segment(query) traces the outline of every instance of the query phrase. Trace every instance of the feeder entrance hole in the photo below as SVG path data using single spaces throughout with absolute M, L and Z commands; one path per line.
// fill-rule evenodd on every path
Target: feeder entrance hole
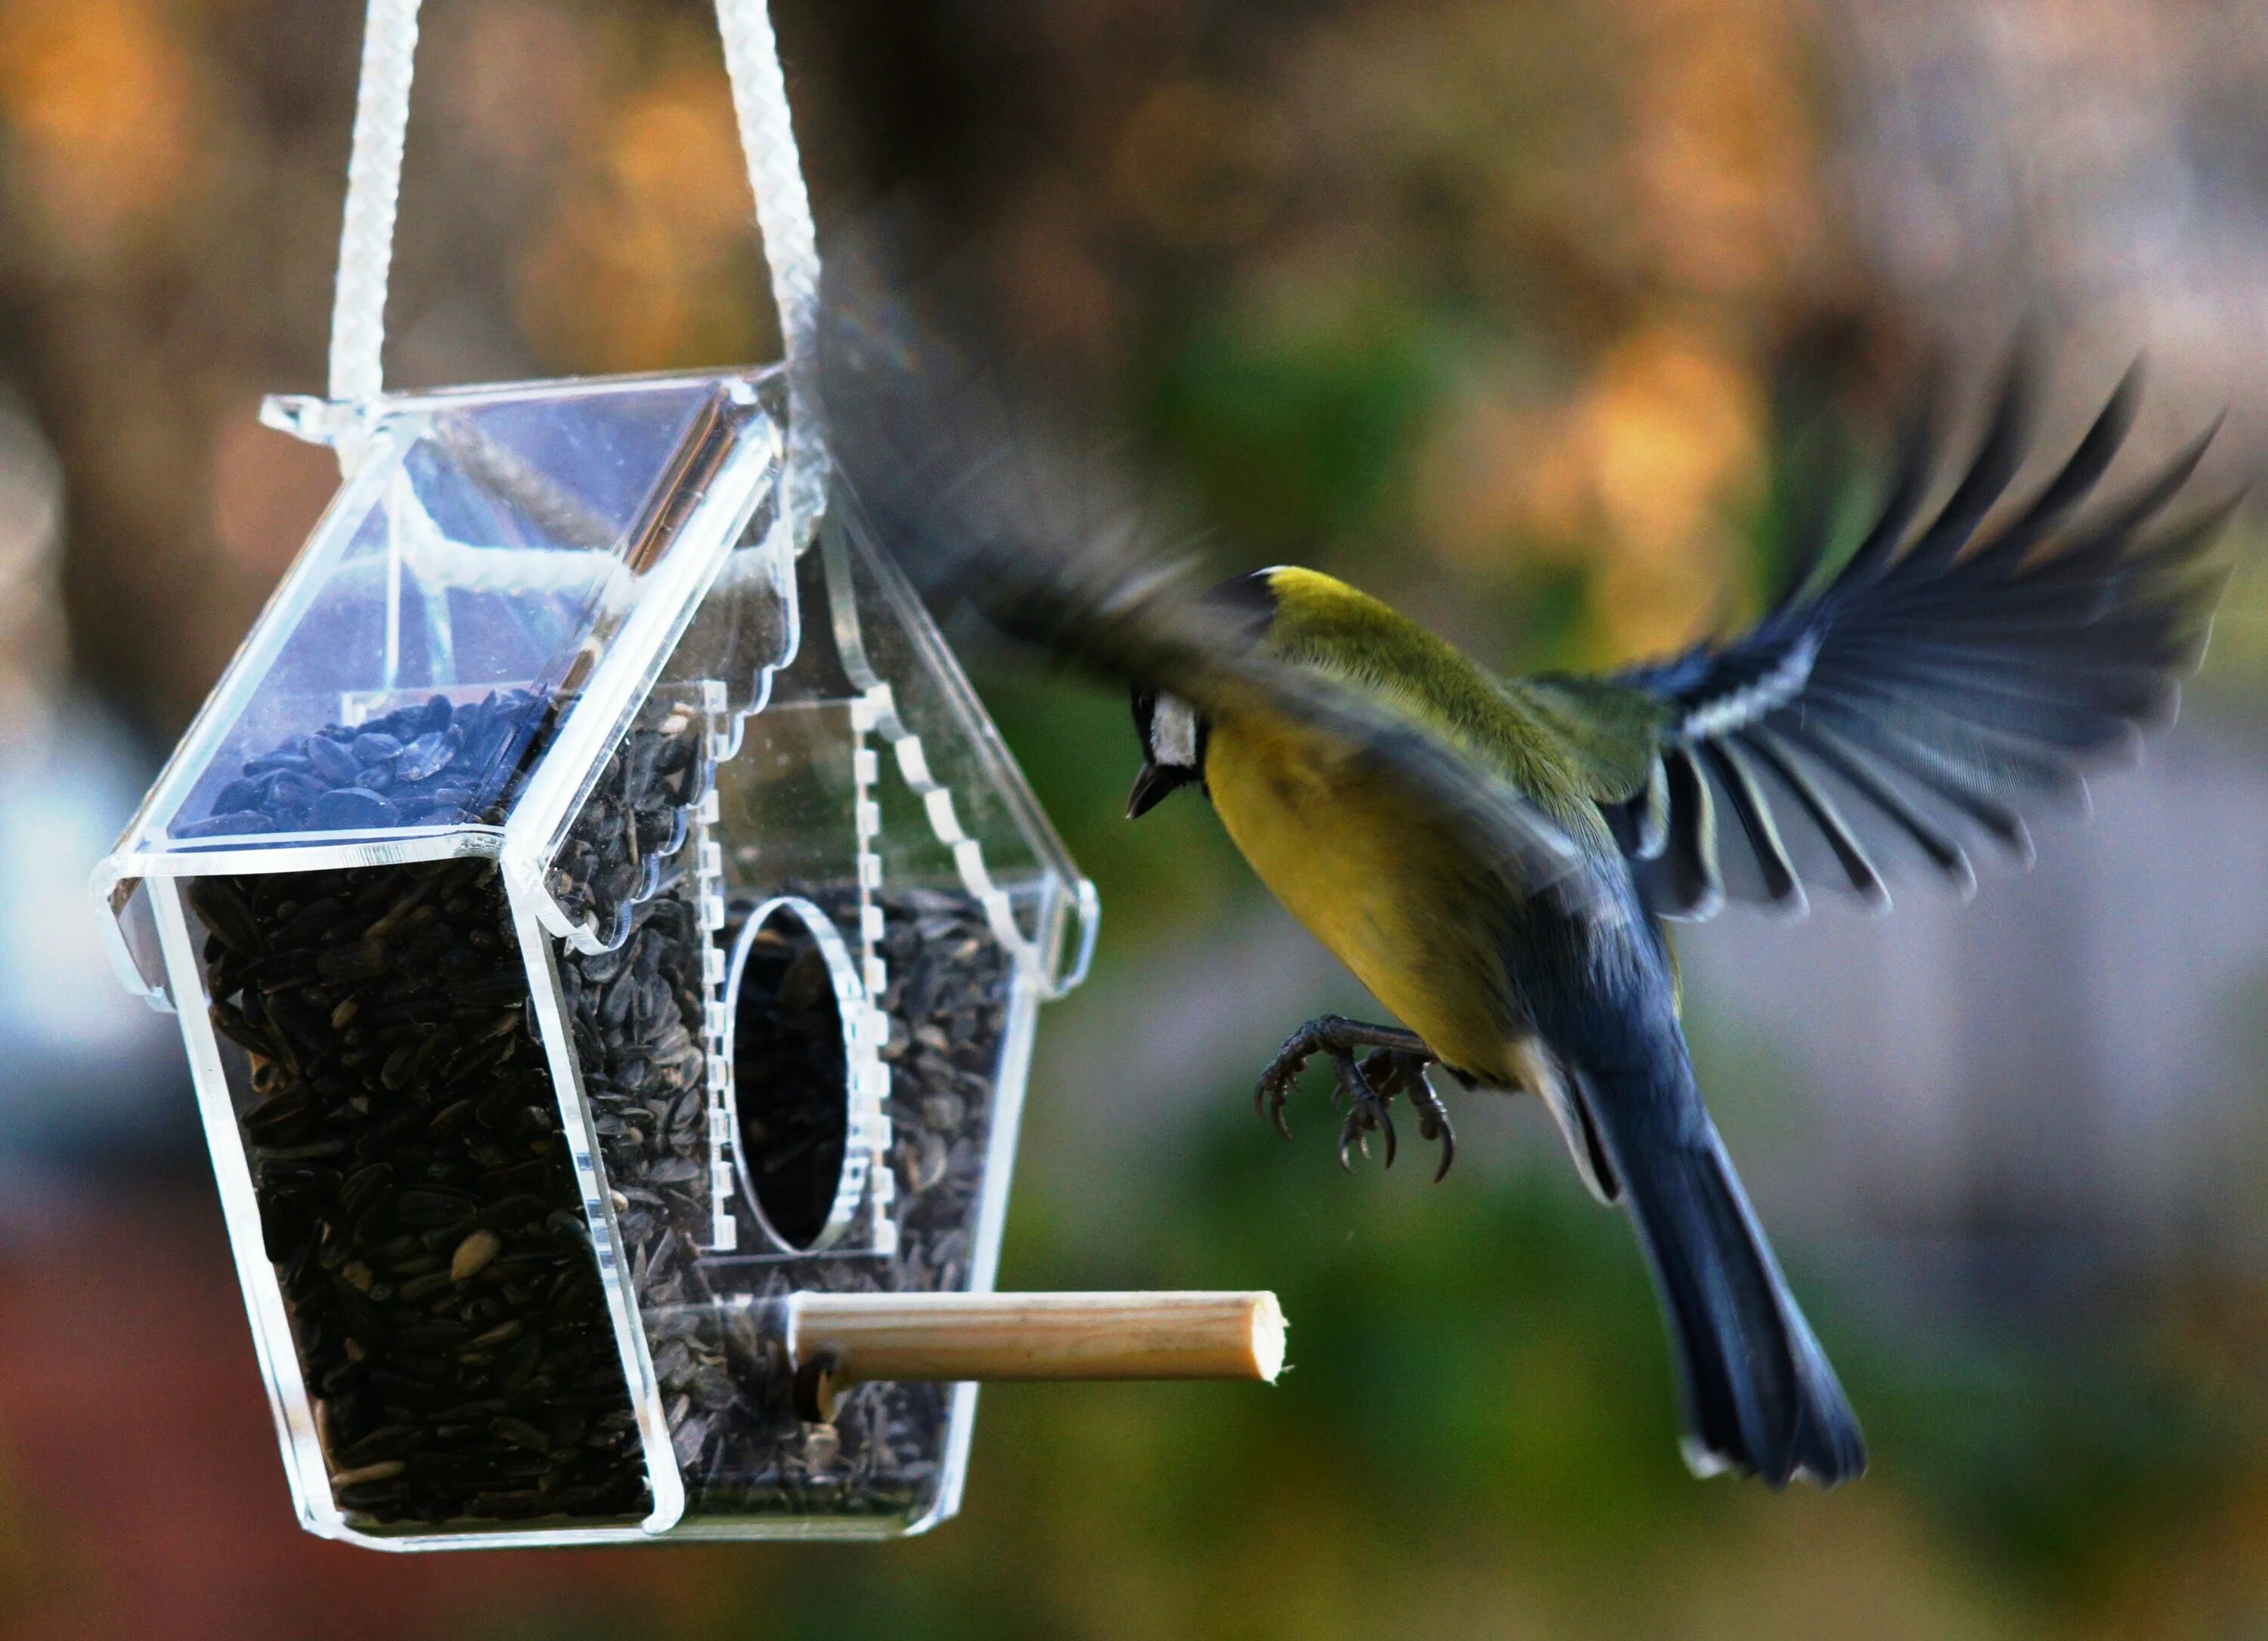
M 859 987 L 849 952 L 823 910 L 806 900 L 786 897 L 754 909 L 736 940 L 725 1001 L 733 1028 L 729 1050 L 737 1121 L 733 1159 L 744 1201 L 774 1241 L 799 1253 L 827 1247 L 840 1239 L 857 1213 L 864 1171 L 851 1166 L 850 1027 L 859 1015 Z

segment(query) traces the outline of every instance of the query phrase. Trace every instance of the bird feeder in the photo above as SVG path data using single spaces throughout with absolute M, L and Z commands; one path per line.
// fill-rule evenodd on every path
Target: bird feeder
M 980 1378 L 1273 1376 L 1282 1327 L 1267 1296 L 990 1295 L 1038 1005 L 1080 978 L 1097 909 L 938 632 L 846 504 L 812 536 L 790 517 L 789 382 L 777 368 L 269 402 L 272 424 L 340 447 L 350 475 L 94 882 L 115 960 L 131 985 L 179 1014 L 236 1262 L 300 1520 L 317 1534 L 395 1549 L 754 1537 L 880 1537 L 920 1530 L 956 1509 Z

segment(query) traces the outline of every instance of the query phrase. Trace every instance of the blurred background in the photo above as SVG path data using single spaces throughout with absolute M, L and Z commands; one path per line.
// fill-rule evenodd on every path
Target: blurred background
M 1250 1076 L 1299 1019 L 1362 999 L 1251 882 L 1198 803 L 1117 820 L 1135 755 L 1122 701 L 1063 682 L 987 676 L 985 692 L 1106 905 L 1095 978 L 1044 1025 L 1002 1277 L 1005 1286 L 1273 1286 L 1292 1316 L 1294 1370 L 1280 1389 L 1015 1387 L 987 1393 L 965 1515 L 928 1539 L 890 1547 L 384 1558 L 295 1531 L 171 1023 L 128 1001 L 102 966 L 82 885 L 331 492 L 333 462 L 255 424 L 260 393 L 320 390 L 361 18 L 342 0 L 0 0 L 0 1633 L 11 1637 L 541 1637 L 2257 1635 L 2268 1616 L 2268 571 L 2253 543 L 2182 722 L 2136 769 L 2098 781 L 2093 823 L 2044 827 L 2036 872 L 1991 874 L 1969 909 L 1910 889 L 1889 920 L 1827 904 L 1800 929 L 1734 913 L 1685 941 L 1691 1027 L 1719 1120 L 1874 1439 L 1874 1474 L 1829 1498 L 1686 1478 L 1655 1310 L 1626 1226 L 1585 1199 L 1539 1111 L 1466 1100 L 1455 1173 L 1338 1174 L 1322 1093 L 1309 1089 L 1287 1148 L 1251 1120 Z M 1300 558 L 1373 586 L 1501 666 L 1610 664 L 1683 644 L 1754 608 L 1782 556 L 1781 505 L 1818 427 L 1880 428 L 1933 351 L 1973 397 L 2023 320 L 2050 344 L 2049 441 L 2068 440 L 2138 351 L 2152 367 L 2142 454 L 2231 409 L 2209 481 L 2254 472 L 2268 440 L 2268 18 L 2236 0 L 779 0 L 791 84 L 822 211 L 918 198 L 1018 328 L 1134 425 L 1218 525 L 1224 569 Z M 412 124 L 387 366 L 403 386 L 741 361 L 777 350 L 711 18 L 697 0 L 433 0 Z

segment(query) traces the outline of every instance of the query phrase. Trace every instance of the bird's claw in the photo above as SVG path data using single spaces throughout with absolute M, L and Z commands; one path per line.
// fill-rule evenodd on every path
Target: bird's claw
M 1398 1142 L 1388 1108 L 1392 1092 L 1374 1085 L 1351 1052 L 1342 1050 L 1331 1053 L 1336 1080 L 1334 1104 L 1344 1099 L 1347 1110 L 1337 1148 L 1338 1161 L 1344 1171 L 1351 1172 L 1350 1148 L 1358 1149 L 1366 1159 L 1369 1158 L 1368 1136 L 1373 1132 L 1382 1133 L 1384 1144 L 1383 1166 L 1391 1167 L 1395 1159 Z
M 1434 1178 L 1436 1184 L 1445 1178 L 1454 1159 L 1456 1137 L 1446 1107 L 1425 1076 L 1423 1063 L 1411 1063 L 1405 1060 L 1401 1063 L 1403 1085 L 1419 1117 L 1418 1130 L 1422 1139 L 1440 1142 L 1440 1156 Z
M 1255 1114 L 1270 1119 L 1281 1137 L 1288 1141 L 1292 1137 L 1285 1114 L 1289 1095 L 1311 1057 L 1328 1049 L 1326 1040 L 1336 1019 L 1326 1016 L 1307 1022 L 1289 1036 L 1263 1072 L 1255 1089 Z
M 1289 1093 L 1309 1056 L 1306 1053 L 1295 1053 L 1290 1042 L 1263 1072 L 1256 1087 L 1255 1113 L 1270 1120 L 1281 1137 L 1288 1141 L 1292 1137 L 1285 1114 Z
M 1324 1015 L 1294 1032 L 1262 1074 L 1256 1089 L 1256 1113 L 1270 1117 L 1281 1135 L 1291 1137 L 1285 1114 L 1290 1092 L 1309 1060 L 1320 1053 L 1332 1060 L 1336 1080 L 1335 1103 L 1343 1100 L 1347 1109 L 1337 1148 L 1341 1166 L 1351 1171 L 1351 1152 L 1369 1157 L 1368 1137 L 1374 1131 L 1384 1137 L 1383 1166 L 1391 1166 L 1397 1153 L 1397 1136 L 1388 1111 L 1397 1093 L 1407 1093 L 1418 1115 L 1421 1137 L 1442 1143 L 1442 1159 L 1434 1178 L 1444 1178 L 1454 1154 L 1454 1137 L 1446 1109 L 1423 1075 L 1432 1057 L 1415 1034 Z M 1359 1062 L 1355 1051 L 1365 1047 L 1372 1050 Z

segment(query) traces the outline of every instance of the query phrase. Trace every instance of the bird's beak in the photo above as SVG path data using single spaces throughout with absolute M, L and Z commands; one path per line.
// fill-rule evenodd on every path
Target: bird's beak
M 1126 812 L 1129 820 L 1140 817 L 1182 784 L 1180 771 L 1145 761 L 1131 789 Z

